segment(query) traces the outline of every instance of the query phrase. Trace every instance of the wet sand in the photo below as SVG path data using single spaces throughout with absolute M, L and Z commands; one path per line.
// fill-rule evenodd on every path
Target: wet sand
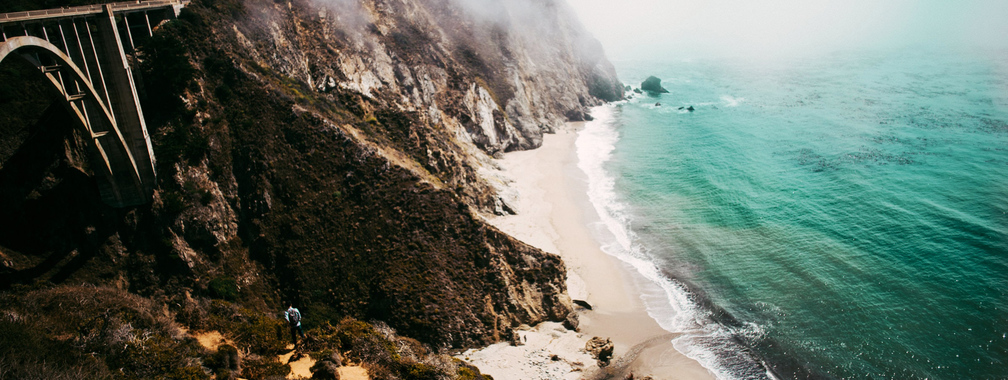
M 586 176 L 577 166 L 575 142 L 582 123 L 569 123 L 566 128 L 544 137 L 543 146 L 534 150 L 508 153 L 497 162 L 507 180 L 497 184 L 517 215 L 486 217 L 489 222 L 520 240 L 562 257 L 568 267 L 568 290 L 572 299 L 586 300 L 593 310 L 579 308 L 580 332 L 563 331 L 548 323 L 521 333 L 527 337 L 527 345 L 516 346 L 500 343 L 482 350 L 468 351 L 460 355 L 497 379 L 540 379 L 623 378 L 632 371 L 636 379 L 651 375 L 654 379 L 714 379 L 713 375 L 697 362 L 678 352 L 670 341 L 676 336 L 664 330 L 648 315 L 640 298 L 642 278 L 626 264 L 602 251 L 588 226 L 599 218 L 588 200 Z M 585 342 L 594 336 L 612 339 L 615 348 L 612 364 L 601 368 L 582 351 Z

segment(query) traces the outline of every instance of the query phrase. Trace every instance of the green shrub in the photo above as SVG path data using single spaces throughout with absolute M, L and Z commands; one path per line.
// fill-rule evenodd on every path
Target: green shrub
M 457 373 L 456 379 L 461 380 L 494 380 L 490 375 L 481 374 L 478 370 L 473 367 L 467 366 L 459 366 Z
M 494 380 L 490 375 L 481 374 L 478 368 L 459 359 L 455 358 L 450 358 L 456 367 L 456 374 L 454 378 L 458 380 Z
M 196 366 L 189 366 L 185 367 L 177 368 L 174 369 L 164 377 L 165 379 L 182 380 L 208 380 L 212 378 L 200 367 Z M 218 377 L 218 379 L 226 379 L 224 378 Z
M 283 321 L 263 313 L 251 310 L 220 299 L 215 299 L 210 302 L 208 309 L 208 328 L 218 330 L 233 338 L 240 348 L 259 355 L 276 355 L 286 347 L 287 342 L 286 325 Z
M 401 368 L 399 372 L 404 380 L 437 380 L 439 377 L 439 373 L 431 366 L 425 364 L 413 362 L 414 363 L 402 363 Z
M 374 329 L 373 325 L 351 318 L 346 318 L 337 325 L 337 336 L 342 350 L 350 352 L 351 358 L 361 361 L 377 363 L 394 363 L 399 361 L 400 357 L 392 341 Z
M 234 278 L 227 276 L 220 276 L 222 277 L 217 277 L 209 282 L 208 287 L 212 297 L 232 301 L 236 300 L 238 296 L 238 288 L 236 280 Z
M 260 357 L 247 358 L 241 376 L 250 379 L 262 379 L 273 376 L 279 376 L 284 377 L 290 373 L 291 369 L 289 365 L 280 363 L 279 359 L 276 356 Z
M 204 364 L 211 369 L 234 371 L 240 369 L 240 357 L 237 349 L 231 345 L 225 344 L 218 347 L 217 351 L 206 358 Z
M 8 318 L 0 318 L 0 378 L 40 379 L 87 378 L 99 379 L 113 377 L 125 379 L 209 379 L 209 375 L 196 364 L 201 351 L 194 339 L 180 340 L 173 338 L 177 331 L 170 319 L 164 315 L 159 304 L 118 289 L 83 286 L 56 286 L 50 288 L 3 294 L 0 298 L 0 315 Z
M 251 352 L 263 355 L 275 355 L 286 347 L 287 343 L 286 339 L 286 325 L 276 319 L 261 314 L 251 317 L 249 321 L 243 323 L 239 323 L 237 330 L 236 339 L 239 343 L 245 344 Z
M 371 380 L 391 380 L 396 378 L 390 370 L 385 366 L 380 364 L 374 363 L 363 363 L 363 367 L 367 370 L 368 375 Z

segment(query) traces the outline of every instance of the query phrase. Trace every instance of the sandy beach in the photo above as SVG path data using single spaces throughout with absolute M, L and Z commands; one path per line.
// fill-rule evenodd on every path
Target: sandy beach
M 513 236 L 548 252 L 559 254 L 568 267 L 568 289 L 572 299 L 588 301 L 593 310 L 579 308 L 580 332 L 565 331 L 559 324 L 545 323 L 521 333 L 527 343 L 517 346 L 501 343 L 479 350 L 471 350 L 459 355 L 496 379 L 567 379 L 624 378 L 632 372 L 635 378 L 649 376 L 658 379 L 714 379 L 713 375 L 698 363 L 678 352 L 670 342 L 675 335 L 664 330 L 648 315 L 640 298 L 640 276 L 627 265 L 603 252 L 588 226 L 599 218 L 588 200 L 586 176 L 577 166 L 575 142 L 582 123 L 570 123 L 554 134 L 545 135 L 542 147 L 534 150 L 508 153 L 497 161 L 504 177 L 499 184 L 504 197 L 515 210 L 517 215 L 486 217 L 489 222 Z M 583 350 L 585 342 L 595 336 L 611 339 L 614 344 L 614 356 L 611 365 L 601 368 Z

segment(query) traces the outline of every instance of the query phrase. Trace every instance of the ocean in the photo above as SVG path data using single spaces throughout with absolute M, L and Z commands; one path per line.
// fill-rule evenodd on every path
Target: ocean
M 648 281 L 642 287 L 649 313 L 667 330 L 684 334 L 674 340 L 675 346 L 725 379 L 762 378 L 1008 379 L 1008 52 L 893 52 L 849 52 L 776 62 L 737 59 L 615 62 L 620 79 L 636 87 L 649 75 L 658 76 L 669 93 L 656 96 L 635 95 L 632 99 L 596 108 L 577 140 L 579 166 L 587 174 L 589 197 L 601 217 L 594 229 L 606 252 L 637 268 Z

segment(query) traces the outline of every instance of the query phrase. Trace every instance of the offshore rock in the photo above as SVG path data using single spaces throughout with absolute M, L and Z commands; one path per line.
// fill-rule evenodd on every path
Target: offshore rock
M 650 94 L 655 94 L 666 93 L 670 92 L 661 86 L 661 79 L 654 76 L 650 76 L 645 80 L 643 81 L 640 87 L 643 91 L 646 91 Z

